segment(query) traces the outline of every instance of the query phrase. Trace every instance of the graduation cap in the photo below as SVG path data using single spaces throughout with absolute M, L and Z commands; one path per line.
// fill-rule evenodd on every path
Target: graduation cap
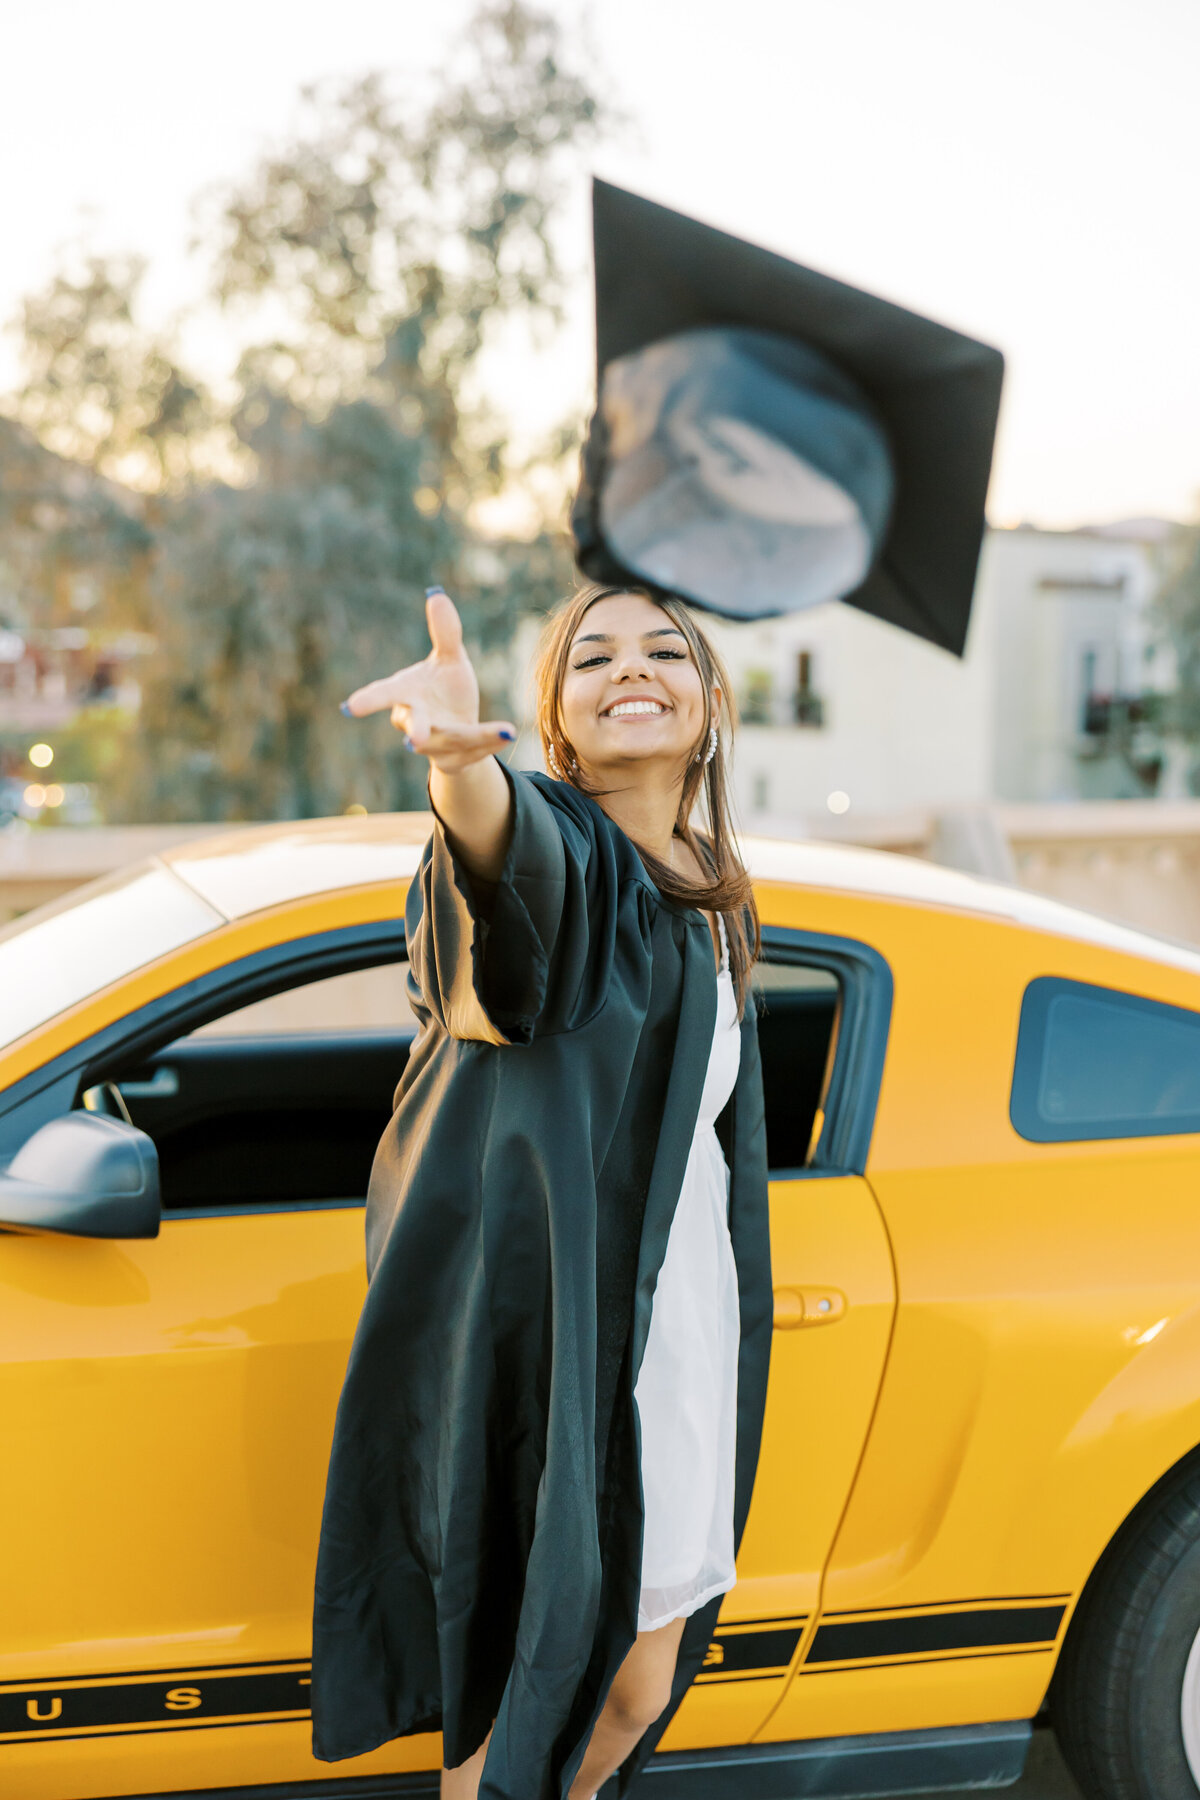
M 940 324 L 599 180 L 593 186 L 597 335 L 597 406 L 584 447 L 582 481 L 571 516 L 579 565 L 594 580 L 645 584 L 732 619 L 755 619 L 796 611 L 837 598 L 962 655 L 984 523 L 984 509 L 1003 373 L 1001 352 Z

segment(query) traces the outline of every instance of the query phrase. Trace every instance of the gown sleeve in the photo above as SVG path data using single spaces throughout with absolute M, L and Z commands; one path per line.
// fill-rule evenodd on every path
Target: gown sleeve
M 586 820 L 552 806 L 531 779 L 501 765 L 514 799 L 511 838 L 499 878 L 494 884 L 474 882 L 453 850 L 436 810 L 433 833 L 408 894 L 406 923 L 411 975 L 427 1008 L 452 1037 L 498 1045 L 526 1045 L 544 1031 L 569 1029 L 588 1017 L 588 995 L 602 994 L 605 983 L 595 968 L 594 917 L 597 901 L 592 836 Z

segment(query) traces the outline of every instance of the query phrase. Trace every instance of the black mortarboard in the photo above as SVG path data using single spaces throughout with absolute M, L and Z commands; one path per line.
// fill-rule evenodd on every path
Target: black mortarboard
M 598 180 L 593 191 L 597 330 L 597 407 L 584 448 L 582 481 L 572 516 L 579 565 L 593 580 L 644 582 L 730 618 L 764 618 L 837 598 L 962 655 L 978 558 L 1003 371 L 999 351 L 879 298 Z

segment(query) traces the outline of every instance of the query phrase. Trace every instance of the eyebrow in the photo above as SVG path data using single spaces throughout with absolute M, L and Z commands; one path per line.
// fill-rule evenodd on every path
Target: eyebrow
M 588 634 L 576 638 L 573 642 L 572 647 L 578 644 L 595 642 L 600 643 L 613 643 L 613 638 L 608 634 Z M 678 628 L 672 627 L 655 629 L 642 634 L 643 640 L 671 635 L 685 636 Z

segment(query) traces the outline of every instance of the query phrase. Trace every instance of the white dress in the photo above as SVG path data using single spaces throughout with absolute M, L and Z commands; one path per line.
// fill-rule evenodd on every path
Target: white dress
M 740 1331 L 737 1271 L 728 1228 L 729 1172 L 713 1125 L 736 1085 L 740 1056 L 740 1029 L 724 924 L 718 913 L 722 953 L 715 1028 L 694 1136 L 653 1302 L 647 1344 L 634 1390 L 641 1432 L 641 1471 L 645 1514 L 638 1631 L 653 1630 L 690 1613 L 735 1584 L 733 1522 L 738 1350 Z

